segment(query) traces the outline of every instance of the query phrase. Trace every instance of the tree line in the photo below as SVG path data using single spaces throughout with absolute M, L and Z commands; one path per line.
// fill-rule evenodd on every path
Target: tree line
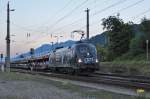
M 110 16 L 107 18 L 103 18 L 102 21 L 103 29 L 108 32 L 107 33 L 108 41 L 107 46 L 103 47 L 99 45 L 97 45 L 97 49 L 98 53 L 102 56 L 103 61 L 111 61 L 123 55 L 124 54 L 128 53 L 130 57 L 131 56 L 135 56 L 140 54 L 145 53 L 146 49 L 146 40 L 149 40 L 150 42 L 150 20 L 146 18 L 144 18 L 142 19 L 140 24 L 136 25 L 137 28 L 136 29 L 139 29 L 140 33 L 137 35 L 136 31 L 134 28 L 135 24 L 133 22 L 129 22 L 125 23 L 119 16 Z

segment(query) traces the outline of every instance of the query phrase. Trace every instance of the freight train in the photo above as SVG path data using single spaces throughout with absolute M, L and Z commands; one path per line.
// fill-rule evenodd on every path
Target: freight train
M 58 47 L 46 54 L 38 56 L 32 56 L 24 58 L 17 60 L 12 61 L 11 66 L 14 67 L 24 68 L 33 70 L 42 69 L 49 69 L 49 70 L 62 72 L 69 73 L 93 72 L 97 70 L 99 70 L 99 61 L 97 58 L 97 54 L 96 47 L 88 42 L 78 41 L 80 42 L 77 42 L 71 46 L 65 47 Z

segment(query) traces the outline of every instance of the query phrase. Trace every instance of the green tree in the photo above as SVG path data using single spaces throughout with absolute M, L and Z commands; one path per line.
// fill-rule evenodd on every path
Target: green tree
M 107 57 L 107 49 L 106 48 L 101 46 L 98 44 L 96 46 L 98 59 L 100 59 L 100 61 L 105 61 Z
M 141 24 L 140 23 L 140 28 L 143 33 L 144 36 L 142 40 L 143 40 L 143 45 L 142 43 L 143 47 L 143 50 L 145 50 L 146 46 L 146 40 L 149 40 L 150 42 L 150 20 L 145 18 L 143 18 Z M 150 48 L 150 43 L 149 46 Z
M 136 37 L 131 40 L 130 47 L 130 52 L 132 56 L 134 56 L 140 54 L 144 52 L 143 48 L 143 44 L 144 38 L 143 36 L 138 36 Z
M 108 60 L 112 60 L 117 57 L 122 55 L 122 54 L 127 52 L 129 49 L 130 41 L 132 37 L 132 24 L 131 22 L 127 23 L 124 23 L 122 19 L 121 19 L 117 16 L 118 17 L 114 16 L 110 16 L 107 18 L 102 19 L 103 30 L 104 29 L 106 29 L 108 32 L 108 56 L 110 59 Z
M 145 32 L 146 34 L 150 33 L 150 20 L 146 18 L 143 18 L 141 24 L 140 23 L 141 30 Z
M 145 32 L 144 33 L 144 39 L 145 41 L 148 40 L 150 41 L 150 20 L 145 18 L 143 18 L 141 23 L 140 26 L 141 31 Z M 144 43 L 144 45 L 145 45 L 145 44 Z

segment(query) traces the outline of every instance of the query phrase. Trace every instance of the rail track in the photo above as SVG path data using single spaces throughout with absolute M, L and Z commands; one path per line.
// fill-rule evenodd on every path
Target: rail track
M 124 80 L 134 82 L 147 83 L 149 83 L 150 85 L 150 77 L 146 76 L 138 75 L 124 75 L 112 73 L 106 73 L 96 72 L 95 74 L 100 76 L 101 78 L 104 77 L 105 79 L 105 77 L 109 78 L 116 79 Z
M 42 76 L 53 77 L 67 79 L 71 80 L 80 81 L 92 83 L 96 83 L 98 84 L 102 83 L 103 84 L 114 85 L 124 87 L 130 88 L 137 89 L 141 88 L 149 91 L 150 89 L 150 79 L 148 79 L 149 77 L 142 78 L 141 76 L 127 76 L 114 74 L 110 75 L 112 74 L 99 73 L 96 73 L 92 74 L 89 76 L 83 76 L 83 75 L 81 76 L 77 75 L 61 74 L 55 73 L 48 71 L 45 72 L 41 71 L 33 71 L 18 69 L 14 69 L 10 71 L 15 72 L 30 74 L 33 75 L 40 75 Z

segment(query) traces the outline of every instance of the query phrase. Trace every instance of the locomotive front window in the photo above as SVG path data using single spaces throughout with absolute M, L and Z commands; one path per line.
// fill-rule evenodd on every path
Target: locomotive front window
M 96 50 L 95 46 L 94 46 L 90 44 L 81 44 L 77 46 L 76 45 L 78 55 L 81 56 L 85 56 L 89 57 L 96 56 Z
M 87 47 L 81 47 L 79 48 L 80 52 L 81 53 L 85 53 L 89 52 L 89 48 Z

